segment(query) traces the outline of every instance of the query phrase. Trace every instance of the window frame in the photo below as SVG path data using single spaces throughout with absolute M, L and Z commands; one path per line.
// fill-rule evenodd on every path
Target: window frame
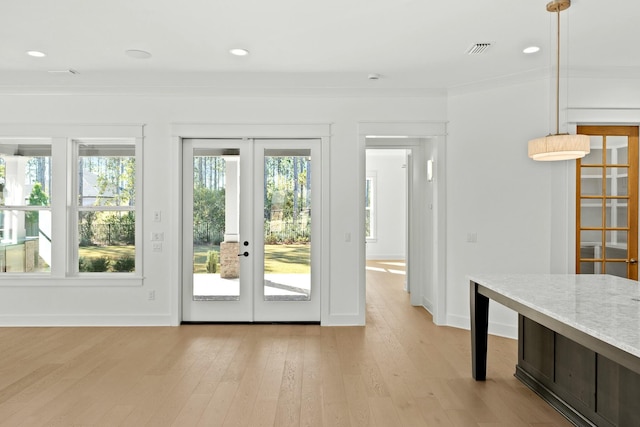
M 142 138 L 72 138 L 70 142 L 72 151 L 71 160 L 70 196 L 68 201 L 70 246 L 68 252 L 67 276 L 99 278 L 101 276 L 108 278 L 127 277 L 142 277 L 142 261 L 142 202 L 141 198 L 142 194 L 141 188 L 142 176 L 141 166 L 142 162 Z M 133 206 L 82 206 L 78 203 L 79 189 L 79 168 L 80 152 L 79 148 L 81 144 L 94 145 L 132 146 L 134 150 L 135 172 L 135 197 Z M 79 244 L 80 240 L 79 229 L 79 212 L 106 212 L 134 212 L 135 239 L 134 243 L 135 251 L 135 272 L 79 272 Z
M 144 131 L 145 124 L 46 124 L 40 123 L 26 124 L 0 123 L 0 142 L 33 140 L 50 141 L 51 148 L 52 187 L 50 197 L 52 256 L 51 272 L 29 273 L 18 272 L 0 274 L 0 287 L 96 287 L 100 286 L 113 287 L 140 287 L 144 284 L 143 265 L 143 211 L 144 201 L 142 192 Z M 73 165 L 73 140 L 127 140 L 135 143 L 136 170 L 135 233 L 136 269 L 135 273 L 105 274 L 94 273 L 87 275 L 70 274 L 69 266 L 74 265 L 72 254 L 75 240 L 71 226 L 77 212 L 70 213 L 74 201 L 73 172 L 77 170 Z
M 20 137 L 22 138 L 0 136 L 0 146 L 15 147 L 19 146 L 27 151 L 20 154 L 30 158 L 42 157 L 32 152 L 34 147 L 37 151 L 42 146 L 49 146 L 49 155 L 44 157 L 49 157 L 49 172 L 50 186 L 56 182 L 53 176 L 53 142 L 53 138 Z M 2 202 L 0 205 L 0 210 L 7 212 L 22 212 L 25 216 L 30 212 L 49 212 L 52 219 L 52 210 L 51 193 L 49 195 L 49 204 L 45 206 L 35 205 L 28 205 L 25 199 L 29 197 L 29 194 L 22 193 L 25 200 L 24 204 L 8 204 L 2 195 Z M 30 271 L 0 272 L 0 277 L 13 277 L 17 276 L 28 277 L 50 277 L 54 266 L 50 265 L 50 271 Z M 6 160 L 2 162 L 6 168 Z M 4 152 L 4 149 L 0 149 L 0 152 Z M 5 182 L 3 188 L 8 184 Z M 49 234 L 50 241 L 53 240 Z M 6 169 L 5 170 L 5 180 L 6 178 Z M 49 226 L 53 227 L 53 223 Z

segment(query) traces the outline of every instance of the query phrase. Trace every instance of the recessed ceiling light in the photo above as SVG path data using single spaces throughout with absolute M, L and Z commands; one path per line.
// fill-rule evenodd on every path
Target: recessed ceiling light
M 234 48 L 229 50 L 230 54 L 237 56 L 247 56 L 249 53 L 249 51 L 245 49 L 241 48 Z
M 30 50 L 31 51 L 27 51 L 26 54 L 33 57 L 41 58 L 46 56 L 46 54 L 45 53 L 40 51 Z
M 535 53 L 539 51 L 540 51 L 540 47 L 536 46 L 531 46 L 524 49 L 523 48 L 523 53 L 528 54 Z
M 129 49 L 131 50 L 126 50 L 125 53 L 126 55 L 132 58 L 139 59 L 147 59 L 151 57 L 151 53 L 143 50 L 133 49 Z

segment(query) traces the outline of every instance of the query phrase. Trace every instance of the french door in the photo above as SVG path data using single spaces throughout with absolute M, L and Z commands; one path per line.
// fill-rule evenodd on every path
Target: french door
M 227 322 L 320 321 L 319 277 L 321 189 L 320 139 L 183 139 L 183 272 L 182 295 L 183 321 Z
M 591 153 L 577 161 L 576 222 L 576 274 L 609 274 L 638 280 L 638 127 L 626 126 L 578 126 L 577 133 L 589 135 L 591 140 Z

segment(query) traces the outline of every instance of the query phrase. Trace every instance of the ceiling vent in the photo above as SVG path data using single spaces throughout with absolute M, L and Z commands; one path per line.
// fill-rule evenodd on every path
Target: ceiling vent
M 484 53 L 491 45 L 491 43 L 477 43 L 473 45 L 465 52 L 469 55 L 476 55 Z
M 64 74 L 75 75 L 79 74 L 79 72 L 73 69 L 63 69 L 61 70 L 49 70 L 48 73 L 55 74 Z

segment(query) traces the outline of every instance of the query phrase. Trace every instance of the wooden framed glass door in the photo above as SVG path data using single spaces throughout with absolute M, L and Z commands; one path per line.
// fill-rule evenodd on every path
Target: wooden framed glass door
M 576 274 L 609 274 L 638 280 L 638 127 L 628 126 L 579 126 L 577 130 L 579 134 L 591 135 L 591 152 L 582 159 L 577 160 L 576 223 Z

